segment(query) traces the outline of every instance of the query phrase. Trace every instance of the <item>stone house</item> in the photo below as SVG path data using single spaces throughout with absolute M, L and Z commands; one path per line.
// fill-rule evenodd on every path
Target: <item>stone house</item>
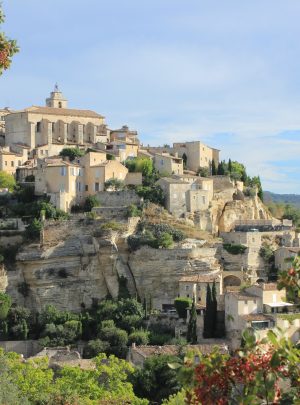
M 184 174 L 180 175 L 174 175 L 171 177 L 165 177 L 160 179 L 157 183 L 163 190 L 165 197 L 165 208 L 171 213 L 177 217 L 183 216 L 187 213 L 193 213 L 196 211 L 204 211 L 208 209 L 213 196 L 213 184 L 211 179 L 204 179 L 200 177 L 194 176 L 186 178 Z M 191 178 L 194 182 L 190 181 Z
M 276 283 L 263 283 L 250 286 L 242 291 L 225 291 L 225 325 L 227 336 L 232 339 L 233 348 L 238 348 L 241 340 L 242 333 L 245 329 L 250 328 L 256 331 L 260 338 L 265 337 L 268 330 L 277 326 L 285 329 L 284 334 L 296 341 L 299 339 L 300 313 L 298 320 L 295 314 L 296 309 L 293 304 L 286 302 L 286 294 L 285 290 L 278 290 Z M 292 314 L 293 324 L 289 325 L 283 320 L 287 317 Z
M 114 160 L 110 161 L 106 160 L 106 154 L 101 151 L 90 151 L 82 157 L 71 162 L 60 157 L 47 158 L 43 160 L 38 160 L 35 178 L 35 191 L 36 195 L 48 194 L 51 198 L 51 202 L 57 207 L 65 211 L 70 211 L 72 205 L 78 204 L 81 205 L 87 196 L 96 194 L 100 191 L 103 191 L 105 187 L 105 182 L 112 179 L 116 179 L 124 182 L 124 184 L 141 184 L 142 179 L 140 174 L 133 173 L 133 175 L 128 173 L 128 169 L 118 161 Z
M 115 159 L 123 163 L 126 159 L 131 158 L 137 157 L 138 153 L 138 149 L 139 147 L 137 143 L 134 143 L 121 140 L 117 140 L 107 143 L 99 143 L 95 146 L 99 149 L 104 151 L 108 154 L 113 155 Z
M 113 141 L 121 141 L 135 144 L 139 144 L 138 135 L 137 131 L 133 131 L 128 128 L 125 124 L 122 128 L 110 131 L 110 140 Z
M 275 266 L 278 270 L 282 271 L 287 270 L 291 267 L 292 263 L 291 263 L 295 257 L 300 255 L 300 247 L 279 247 L 275 252 Z
M 139 367 L 143 367 L 144 363 L 146 359 L 152 356 L 168 355 L 177 356 L 181 354 L 183 349 L 185 353 L 191 351 L 195 353 L 195 357 L 199 353 L 204 354 L 209 354 L 217 347 L 219 348 L 220 352 L 224 354 L 229 352 L 228 347 L 226 344 L 209 343 L 205 344 L 191 345 L 187 345 L 182 348 L 181 346 L 177 345 L 151 346 L 150 345 L 144 346 L 137 346 L 134 342 L 129 349 L 127 357 L 127 361 L 131 362 L 135 366 Z
M 173 146 L 174 151 L 177 152 L 180 157 L 186 156 L 186 165 L 187 169 L 197 172 L 200 167 L 203 168 L 205 167 L 210 168 L 213 160 L 217 166 L 219 162 L 219 150 L 210 147 L 199 141 L 194 141 L 192 142 L 178 143 L 174 143 Z
M 222 282 L 222 276 L 220 272 L 213 272 L 208 274 L 188 275 L 184 276 L 179 279 L 179 297 L 193 298 L 194 296 L 197 306 L 206 307 L 206 292 L 208 283 L 212 289 L 213 283 L 215 281 L 217 296 L 223 295 Z
M 160 153 L 156 153 L 153 158 L 154 167 L 158 172 L 163 173 L 170 175 L 175 174 L 179 175 L 183 174 L 183 162 L 182 158 L 178 158 L 178 157 L 163 153 L 159 154 Z
M 66 145 L 77 145 L 92 144 L 103 141 L 103 137 L 107 141 L 109 138 L 109 133 L 106 127 L 103 116 L 93 111 L 87 110 L 69 109 L 67 105 L 67 101 L 57 87 L 46 101 L 46 107 L 41 107 L 33 106 L 20 111 L 11 112 L 5 116 L 5 141 L 6 145 L 11 146 L 15 144 L 22 144 L 27 146 L 32 150 L 41 145 L 57 144 L 63 148 Z

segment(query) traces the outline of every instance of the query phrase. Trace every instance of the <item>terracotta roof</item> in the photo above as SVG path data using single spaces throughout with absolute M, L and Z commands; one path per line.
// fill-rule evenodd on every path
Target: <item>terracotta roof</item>
M 83 110 L 64 108 L 42 107 L 37 106 L 33 106 L 28 108 L 27 108 L 23 111 L 27 112 L 40 114 L 55 115 L 59 115 L 78 116 L 82 117 L 99 118 L 103 118 L 105 117 L 93 111 L 89 110 Z
M 196 283 L 205 282 L 209 282 L 218 281 L 218 280 L 220 277 L 220 273 L 215 273 L 211 274 L 203 274 L 205 275 L 200 274 L 196 275 L 184 276 L 180 278 L 179 282 L 192 282 Z
M 241 291 L 239 292 L 232 292 L 231 294 L 237 298 L 239 300 L 252 300 L 250 299 L 254 300 L 258 298 L 256 295 Z
M 242 318 L 247 321 L 260 321 L 273 320 L 273 318 L 264 314 L 250 314 L 246 315 L 243 315 Z
M 268 291 L 278 290 L 277 284 L 275 283 L 262 283 L 261 286 L 263 290 Z
M 141 346 L 131 347 L 131 351 L 135 351 L 141 355 L 145 358 L 155 355 L 178 355 L 181 350 L 181 346 L 177 345 L 152 346 L 151 346 Z M 199 344 L 197 345 L 188 345 L 184 346 L 184 351 L 193 350 L 198 351 L 204 354 L 210 354 L 215 347 L 219 348 L 221 352 L 226 353 L 228 352 L 228 347 L 224 344 Z

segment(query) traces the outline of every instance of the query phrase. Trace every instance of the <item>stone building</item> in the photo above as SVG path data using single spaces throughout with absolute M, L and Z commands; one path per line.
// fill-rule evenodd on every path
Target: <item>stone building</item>
M 165 196 L 165 208 L 171 213 L 177 217 L 183 216 L 187 213 L 193 213 L 199 211 L 203 211 L 207 210 L 213 197 L 213 183 L 211 179 L 207 178 L 203 178 L 196 176 L 191 176 L 182 174 L 180 175 L 174 175 L 171 177 L 162 177 L 157 183 L 162 189 Z
M 209 284 L 212 289 L 213 283 L 215 281 L 217 296 L 223 294 L 222 281 L 222 274 L 219 272 L 210 272 L 212 273 L 193 275 L 188 275 L 184 276 L 179 279 L 179 297 L 193 298 L 194 296 L 197 306 L 201 306 L 205 308 L 206 304 L 206 295 L 207 285 Z
M 155 169 L 159 172 L 164 174 L 173 175 L 171 174 L 182 175 L 183 173 L 183 162 L 182 158 L 178 158 L 178 157 L 163 153 L 159 154 L 160 153 L 156 153 L 153 158 L 154 166 Z
M 292 262 L 295 257 L 300 255 L 300 247 L 287 247 L 283 246 L 278 248 L 275 252 L 275 267 L 280 271 L 288 270 L 292 265 Z
M 60 157 L 54 157 L 38 160 L 35 176 L 35 195 L 42 195 L 46 194 L 50 196 L 52 202 L 56 207 L 69 212 L 72 206 L 76 204 L 81 205 L 87 196 L 96 194 L 100 191 L 103 191 L 105 187 L 105 182 L 112 179 L 116 179 L 124 182 L 124 184 L 141 184 L 141 176 L 129 175 L 126 167 L 117 160 L 106 160 L 106 154 L 101 151 L 90 151 L 82 157 L 71 162 Z
M 46 101 L 46 107 L 33 106 L 20 111 L 11 112 L 5 116 L 5 143 L 12 148 L 16 145 L 23 145 L 28 146 L 31 150 L 44 145 L 59 145 L 62 149 L 66 145 L 72 146 L 76 145 L 93 144 L 109 139 L 109 133 L 107 128 L 103 116 L 93 111 L 87 110 L 72 109 L 68 108 L 67 101 L 57 87 Z M 50 156 L 49 150 L 46 155 Z
M 241 291 L 227 291 L 225 294 L 225 324 L 227 336 L 231 338 L 232 348 L 236 350 L 240 345 L 242 333 L 245 329 L 250 328 L 256 331 L 260 338 L 266 337 L 267 331 L 275 327 L 283 328 L 285 335 L 290 338 L 296 343 L 300 337 L 300 313 L 298 320 L 296 308 L 293 304 L 286 301 L 286 294 L 285 290 L 278 290 L 276 283 L 261 283 L 249 287 Z M 290 317 L 292 324 L 284 321 Z

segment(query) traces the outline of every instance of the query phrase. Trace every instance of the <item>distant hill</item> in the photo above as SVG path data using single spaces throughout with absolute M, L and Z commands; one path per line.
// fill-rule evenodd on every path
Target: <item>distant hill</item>
M 298 208 L 300 208 L 300 195 L 294 194 L 278 194 L 267 191 L 264 191 L 264 202 L 267 203 L 272 201 L 276 203 L 281 203 L 293 205 Z

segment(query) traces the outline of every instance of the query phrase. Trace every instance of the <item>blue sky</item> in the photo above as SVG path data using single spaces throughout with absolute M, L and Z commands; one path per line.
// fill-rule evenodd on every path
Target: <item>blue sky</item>
M 18 39 L 21 51 L 15 58 L 11 69 L 0 78 L 0 107 L 22 108 L 32 105 L 42 105 L 57 81 L 72 107 L 93 109 L 104 115 L 110 127 L 119 127 L 124 124 L 138 130 L 144 144 L 158 144 L 199 139 L 222 150 L 223 159 L 231 158 L 245 163 L 251 175 L 260 175 L 265 189 L 282 193 L 300 193 L 300 4 L 298 0 L 142 0 L 25 0 L 4 0 L 3 5 L 7 19 L 4 29 L 10 36 Z

